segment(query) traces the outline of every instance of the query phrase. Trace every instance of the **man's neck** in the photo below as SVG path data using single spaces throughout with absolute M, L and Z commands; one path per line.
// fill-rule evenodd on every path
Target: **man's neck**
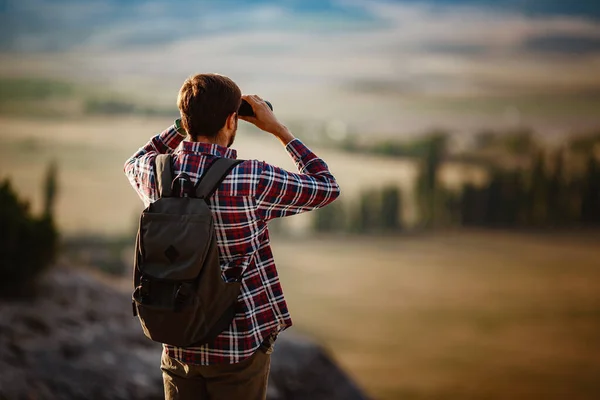
M 187 141 L 192 142 L 208 144 L 210 145 L 215 144 L 223 147 L 227 147 L 227 143 L 222 143 L 227 141 L 225 140 L 227 139 L 223 139 L 218 136 L 213 138 L 203 137 L 205 136 L 197 137 L 194 141 L 189 134 L 186 139 Z

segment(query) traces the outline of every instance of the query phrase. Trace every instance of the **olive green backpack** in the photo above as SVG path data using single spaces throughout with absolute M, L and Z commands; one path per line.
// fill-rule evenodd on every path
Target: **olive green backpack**
M 155 174 L 159 198 L 142 212 L 135 246 L 133 308 L 133 314 L 138 316 L 146 336 L 155 341 L 181 347 L 197 346 L 210 342 L 230 324 L 235 314 L 235 304 L 240 291 L 240 282 L 227 283 L 222 279 L 213 218 L 207 202 L 227 175 L 241 160 L 218 158 L 204 173 L 195 187 L 186 173 L 173 177 L 172 155 L 159 155 L 156 159 Z

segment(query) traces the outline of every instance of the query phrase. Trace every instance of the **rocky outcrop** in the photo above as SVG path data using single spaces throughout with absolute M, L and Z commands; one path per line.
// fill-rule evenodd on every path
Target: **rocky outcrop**
M 27 301 L 0 301 L 0 400 L 45 399 L 108 399 L 112 400 L 163 399 L 162 380 L 159 365 L 161 346 L 145 338 L 137 321 L 131 316 L 129 295 L 102 282 L 89 273 L 77 269 L 57 268 L 44 276 L 37 298 Z M 278 339 L 273 355 L 269 392 L 269 400 L 330 399 L 358 400 L 365 398 L 351 381 L 333 362 L 320 347 L 305 338 L 287 332 Z
M 310 340 L 290 332 L 284 332 L 276 343 L 272 359 L 268 396 L 269 400 L 313 400 L 317 399 L 364 400 L 365 396 L 361 392 L 345 374 L 320 347 Z

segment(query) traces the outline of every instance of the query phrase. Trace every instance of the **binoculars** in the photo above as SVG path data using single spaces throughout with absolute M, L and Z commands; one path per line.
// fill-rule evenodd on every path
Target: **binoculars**
M 242 101 L 238 111 L 238 115 L 240 116 L 244 116 L 249 117 L 255 116 L 255 114 L 252 108 L 252 107 L 246 100 L 242 99 Z M 273 110 L 273 106 L 270 102 L 265 100 L 265 102 L 269 107 L 272 111 Z

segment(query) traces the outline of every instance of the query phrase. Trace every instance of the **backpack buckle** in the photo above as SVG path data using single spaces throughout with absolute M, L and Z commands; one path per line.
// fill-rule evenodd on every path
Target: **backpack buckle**
M 187 283 L 182 283 L 178 285 L 175 295 L 174 303 L 176 311 L 181 309 L 188 301 L 190 297 L 191 291 L 190 285 Z
M 172 193 L 182 197 L 194 197 L 195 195 L 194 185 L 192 184 L 191 177 L 186 173 L 180 173 L 173 179 L 171 187 Z
M 141 277 L 140 282 L 139 288 L 140 300 L 143 302 L 149 298 L 150 294 L 151 281 L 147 278 L 145 277 Z

